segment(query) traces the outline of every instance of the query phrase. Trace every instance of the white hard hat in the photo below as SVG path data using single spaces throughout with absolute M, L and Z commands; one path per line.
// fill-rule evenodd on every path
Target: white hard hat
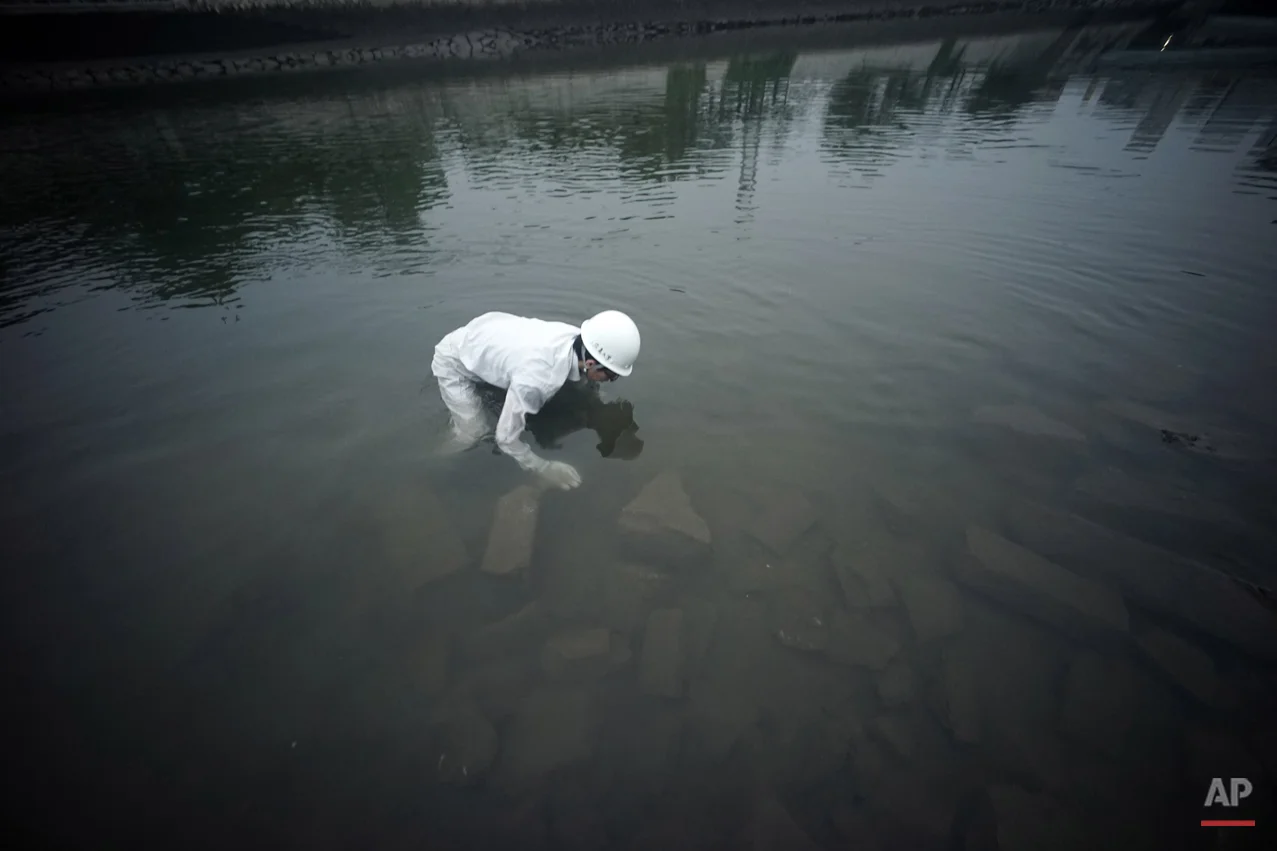
M 581 324 L 581 339 L 588 354 L 609 370 L 620 376 L 629 376 L 640 350 L 640 334 L 634 322 L 624 313 L 612 309 L 598 313 Z

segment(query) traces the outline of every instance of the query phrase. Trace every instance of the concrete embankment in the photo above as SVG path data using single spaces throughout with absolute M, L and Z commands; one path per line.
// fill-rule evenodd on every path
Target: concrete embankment
M 17 95 L 360 66 L 394 61 L 441 62 L 506 59 L 540 53 L 638 44 L 657 40 L 786 25 L 904 20 L 1000 13 L 1033 14 L 1123 15 L 1169 11 L 1182 4 L 1165 0 L 792 0 L 652 0 L 640 4 L 623 0 L 366 0 L 210 0 L 39 0 L 0 5 L 0 94 Z

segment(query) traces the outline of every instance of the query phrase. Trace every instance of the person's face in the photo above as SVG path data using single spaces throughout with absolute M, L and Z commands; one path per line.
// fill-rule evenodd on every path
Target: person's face
M 590 381 L 597 382 L 610 382 L 620 377 L 615 373 L 591 359 L 585 361 L 585 375 Z

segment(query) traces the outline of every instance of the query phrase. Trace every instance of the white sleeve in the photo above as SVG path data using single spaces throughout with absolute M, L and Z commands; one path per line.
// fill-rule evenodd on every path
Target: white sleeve
M 536 385 L 513 383 L 507 391 L 503 407 L 496 426 L 495 439 L 498 448 L 505 454 L 513 458 L 523 469 L 535 472 L 545 468 L 548 462 L 537 455 L 521 438 L 525 428 L 526 416 L 538 412 L 544 403 L 546 394 Z

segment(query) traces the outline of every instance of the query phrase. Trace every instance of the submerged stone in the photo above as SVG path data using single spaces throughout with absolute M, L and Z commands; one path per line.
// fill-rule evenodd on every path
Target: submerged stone
M 481 568 L 484 572 L 501 575 L 505 575 L 527 569 L 531 563 L 535 540 L 541 490 L 528 485 L 518 487 L 501 497 L 497 503 Z
M 915 477 L 902 470 L 894 470 L 888 474 L 877 477 L 873 482 L 872 489 L 879 506 L 886 516 L 889 526 L 896 531 L 905 531 L 916 526 L 917 522 L 926 514 L 928 504 L 926 487 Z
M 541 655 L 542 668 L 552 679 L 574 679 L 603 676 L 612 666 L 612 637 L 606 628 L 579 628 L 559 633 L 551 637 L 543 647 Z
M 904 576 L 899 579 L 896 584 L 907 611 L 916 638 L 919 643 L 925 643 L 950 636 L 960 631 L 963 623 L 963 614 L 961 596 L 958 589 L 946 579 L 917 576 Z
M 964 583 L 998 601 L 1067 632 L 1106 637 L 1126 632 L 1129 626 L 1128 613 L 1120 594 L 1108 587 L 1077 575 L 985 529 L 973 526 L 967 529 L 967 543 L 971 557 L 958 560 L 957 576 Z
M 1182 689 L 1207 706 L 1215 705 L 1219 692 L 1219 686 L 1213 661 L 1205 651 L 1181 638 L 1161 629 L 1153 628 L 1136 634 L 1136 643 L 1146 657 Z M 1277 617 L 1274 622 L 1277 630 Z
M 522 700 L 510 721 L 497 770 L 503 785 L 516 788 L 530 787 L 554 770 L 586 761 L 593 755 L 596 745 L 598 722 L 592 696 L 586 689 L 556 687 L 534 691 Z
M 721 681 L 738 684 L 743 691 L 757 686 L 759 663 L 782 653 L 772 633 L 768 607 L 763 601 L 744 599 L 730 599 L 717 604 L 713 634 L 703 661 L 704 674 Z
M 388 495 L 378 512 L 377 521 L 381 530 L 382 553 L 387 568 L 407 590 L 413 590 L 462 570 L 469 563 L 469 554 L 444 503 L 429 489 L 417 487 L 401 487 Z
M 604 776 L 611 775 L 627 787 L 636 790 L 659 789 L 667 779 L 669 771 L 676 765 L 682 748 L 686 718 L 681 707 L 669 705 L 655 705 L 650 701 L 638 701 L 624 705 L 611 704 L 600 738 L 600 745 L 592 770 Z
M 1103 503 L 1219 524 L 1225 527 L 1244 528 L 1245 524 L 1233 510 L 1224 504 L 1204 497 L 1191 482 L 1177 480 L 1149 481 L 1137 478 L 1119 468 L 1110 466 L 1094 470 L 1079 477 L 1073 485 L 1076 492 Z
M 586 609 L 593 614 L 596 620 L 622 633 L 631 634 L 643 626 L 650 611 L 667 597 L 673 588 L 672 577 L 668 572 L 644 565 L 630 562 L 620 562 L 601 567 L 599 593 L 596 599 L 587 603 Z
M 777 602 L 774 618 L 776 638 L 785 646 L 804 651 L 821 651 L 827 647 L 829 639 L 826 608 L 815 594 L 802 591 L 794 591 L 781 596 Z
M 845 767 L 853 743 L 863 739 L 865 735 L 863 727 L 853 715 L 843 711 L 804 724 L 777 742 L 781 757 L 777 761 L 782 767 L 780 776 L 786 789 L 805 792 L 825 784 Z
M 712 554 L 710 530 L 706 522 L 695 510 L 684 488 L 681 476 L 676 471 L 667 471 L 660 474 L 645 486 L 633 500 L 622 509 L 618 523 L 621 542 L 634 557 L 662 567 L 690 567 L 709 561 Z
M 539 601 L 532 601 L 506 617 L 482 627 L 464 639 L 461 645 L 466 658 L 476 661 L 489 660 L 523 653 L 540 642 L 545 633 L 552 627 L 553 621 Z
M 435 778 L 441 782 L 456 785 L 469 785 L 481 778 L 491 766 L 498 752 L 498 736 L 492 724 L 477 711 L 469 710 L 459 710 L 435 724 L 433 731 L 435 745 L 433 757 Z
M 757 552 L 751 552 L 742 547 L 736 552 L 717 555 L 720 564 L 724 564 L 729 572 L 728 584 L 732 591 L 741 594 L 751 594 L 755 592 L 772 592 L 788 589 L 801 589 L 816 590 L 824 587 L 824 576 L 820 566 L 793 558 L 768 555 L 759 547 Z
M 748 533 L 775 553 L 785 555 L 798 539 L 816 523 L 818 519 L 815 508 L 802 492 L 788 490 L 770 495 L 748 529 Z
M 908 703 L 913 700 L 915 692 L 915 677 L 912 669 L 904 660 L 897 658 L 888 665 L 877 677 L 877 688 L 880 699 L 885 707 L 892 708 L 898 707 Z
M 535 658 L 526 654 L 499 660 L 470 671 L 445 695 L 440 700 L 441 706 L 447 709 L 472 706 L 477 708 L 488 718 L 496 721 L 507 717 L 515 711 L 521 701 L 538 680 L 540 671 Z
M 649 615 L 645 632 L 640 663 L 640 687 L 644 693 L 670 698 L 680 698 L 683 693 L 685 661 L 684 654 L 683 613 L 677 609 L 659 609 Z
M 1008 505 L 1006 519 L 1011 534 L 1038 552 L 1091 577 L 1114 583 L 1133 603 L 1196 628 L 1258 658 L 1277 662 L 1277 631 L 1274 627 L 1274 613 L 1238 582 L 1226 574 L 1072 514 L 1031 501 L 1017 500 Z
M 890 556 L 893 549 L 885 544 L 885 535 L 875 535 L 870 538 L 861 538 L 853 542 L 844 542 L 836 546 L 830 557 L 838 581 L 848 606 L 852 608 L 882 608 L 896 605 L 896 596 L 889 579 L 893 565 Z
M 692 734 L 689 738 L 690 745 L 696 753 L 712 762 L 726 758 L 742 735 L 759 720 L 759 710 L 757 705 L 726 684 L 712 679 L 701 679 L 692 682 L 689 692 L 689 723 Z
M 1117 824 L 1104 823 L 1102 833 L 1116 829 L 1106 846 L 1116 849 L 1149 849 L 1171 847 L 1165 844 L 1148 842 L 1168 814 L 1181 811 L 1184 805 L 1180 792 L 1196 785 L 1183 786 L 1178 744 L 1170 738 L 1137 754 L 1129 751 L 1121 760 L 1108 759 L 1053 736 L 1050 731 L 1018 725 L 990 728 L 991 740 L 987 750 L 1000 775 L 1017 778 L 1089 815 L 1098 816 L 1109 813 L 1120 817 Z M 1087 826 L 1098 828 L 1100 821 L 1087 818 Z M 1138 727 L 1133 730 L 1132 738 L 1138 738 Z M 1077 847 L 1096 847 L 1088 843 Z
M 1074 659 L 1067 673 L 1060 723 L 1061 730 L 1075 742 L 1115 756 L 1121 753 L 1135 719 L 1138 685 L 1128 665 L 1092 652 L 1084 652 Z
M 826 655 L 831 661 L 845 665 L 867 667 L 874 670 L 883 670 L 901 649 L 898 640 L 873 622 L 871 618 L 861 613 L 834 613 L 830 617 Z

